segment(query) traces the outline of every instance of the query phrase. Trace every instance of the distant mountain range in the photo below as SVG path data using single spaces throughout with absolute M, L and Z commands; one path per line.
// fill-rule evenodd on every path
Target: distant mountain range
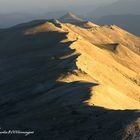
M 110 16 L 105 16 L 94 21 L 97 22 L 95 23 L 102 25 L 107 25 L 105 24 L 109 25 L 114 24 L 134 34 L 140 36 L 140 15 L 108 15 Z
M 111 25 L 112 24 L 116 24 L 116 25 L 121 27 L 130 32 L 136 35 L 140 35 L 140 7 L 140 0 L 120 0 L 116 2 L 114 2 L 111 4 L 101 7 L 98 8 L 89 13 L 88 14 L 88 15 L 92 20 L 98 24 L 104 25 L 102 24 L 107 24 Z
M 0 14 L 0 20 L 1 18 L 0 23 L 0 28 L 5 28 L 16 25 L 17 24 L 23 23 L 24 22 L 28 22 L 32 20 L 41 19 L 53 19 L 51 18 L 55 19 L 60 17 L 66 13 L 66 11 L 56 11 L 54 12 L 49 12 L 40 14 L 26 13 L 14 13 L 4 14 Z
M 139 15 L 140 13 L 140 0 L 118 0 L 118 1 L 108 5 L 101 7 L 96 8 L 96 9 L 89 13 L 88 14 L 90 17 L 95 18 L 100 18 L 104 16 L 113 15 L 129 15 L 127 14 Z
M 102 25 L 105 24 L 115 24 L 136 35 L 140 35 L 140 27 L 139 29 L 140 21 L 140 0 L 118 0 L 120 1 L 113 2 L 110 4 L 105 5 L 101 7 L 99 7 L 93 6 L 93 8 L 94 9 L 90 11 L 92 12 L 88 12 L 88 10 L 86 14 L 82 14 L 85 12 L 82 12 L 82 11 L 84 7 L 81 6 L 77 7 L 76 6 L 72 8 L 75 11 L 77 11 L 79 16 L 76 17 L 79 21 L 81 17 L 87 21 L 88 20 L 95 22 Z M 58 11 L 48 12 L 40 14 L 36 14 L 20 13 L 0 14 L 0 28 L 5 28 L 16 25 L 17 24 L 30 21 L 30 20 L 41 19 L 60 19 L 61 21 L 60 17 L 64 18 L 64 17 L 61 17 L 68 11 L 64 10 L 60 10 Z M 65 18 L 65 22 L 69 22 L 68 16 L 69 16 L 71 20 L 71 17 L 74 15 L 71 14 L 67 15 L 67 20 L 65 16 Z M 90 4 L 89 9 L 91 9 L 92 9 L 92 7 Z M 85 9 L 87 9 L 89 8 L 86 6 Z
M 105 15 L 112 15 L 117 14 L 115 15 L 126 14 L 136 14 L 140 13 L 139 11 L 139 7 L 140 3 L 139 0 L 132 0 L 134 1 L 128 0 L 122 0 L 117 2 L 112 2 L 112 4 L 106 4 L 108 5 L 102 4 L 97 4 L 99 5 L 94 4 L 93 5 L 91 1 L 91 5 L 80 6 L 67 7 L 66 9 L 62 9 L 64 8 L 55 11 L 49 12 L 48 12 L 43 9 L 42 8 L 42 12 L 40 11 L 36 13 L 35 12 L 31 13 L 28 13 L 27 11 L 15 13 L 0 14 L 0 28 L 5 27 L 13 26 L 13 25 L 25 22 L 32 20 L 44 18 L 46 19 L 51 18 L 58 18 L 64 15 L 65 12 L 71 11 L 80 15 L 87 19 L 93 18 L 93 19 L 104 16 Z M 105 6 L 100 7 L 98 6 L 103 5 Z M 100 3 L 102 3 L 101 1 Z M 91 11 L 93 12 L 90 12 Z

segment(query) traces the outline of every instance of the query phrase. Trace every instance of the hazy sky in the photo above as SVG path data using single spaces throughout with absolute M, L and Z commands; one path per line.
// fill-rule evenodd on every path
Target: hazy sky
M 51 11 L 59 9 L 59 10 L 65 8 L 70 7 L 74 7 L 84 5 L 92 5 L 94 6 L 102 4 L 106 4 L 110 2 L 117 1 L 115 0 L 0 0 L 0 13 L 18 12 L 22 12 L 24 11 L 29 12 L 33 12 L 41 10 Z

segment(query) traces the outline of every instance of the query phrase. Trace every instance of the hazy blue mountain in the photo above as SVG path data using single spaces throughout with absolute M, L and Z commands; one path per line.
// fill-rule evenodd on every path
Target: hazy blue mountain
M 17 24 L 24 23 L 22 22 L 27 22 L 32 20 L 41 19 L 47 19 L 58 18 L 66 13 L 66 11 L 55 11 L 53 12 L 39 13 L 40 14 L 30 13 L 14 13 L 4 14 L 0 14 L 0 20 L 1 18 L 0 23 L 0 28 L 5 28 L 16 25 Z
M 108 15 L 110 16 L 105 16 L 101 18 L 96 20 L 96 23 L 103 25 L 106 24 L 115 24 L 136 35 L 139 35 L 140 37 L 140 15 Z
M 68 1 L 62 0 L 58 1 L 48 0 L 43 0 L 31 2 L 32 0 L 26 1 L 28 0 L 22 1 L 16 0 L 10 1 L 4 0 L 2 3 L 0 0 L 0 28 L 5 28 L 17 24 L 30 21 L 31 20 L 41 19 L 45 19 L 58 18 L 62 16 L 66 13 L 70 11 L 71 12 L 73 12 L 85 18 L 88 17 L 88 13 L 93 10 L 94 10 L 98 7 L 109 4 L 117 0 L 105 0 L 101 1 L 97 0 L 84 0 Z
M 92 17 L 95 18 L 99 18 L 106 15 L 117 15 L 132 14 L 136 15 L 140 14 L 140 0 L 120 0 L 118 1 L 113 3 L 102 7 L 100 7 L 95 10 L 94 10 L 90 13 L 88 14 Z

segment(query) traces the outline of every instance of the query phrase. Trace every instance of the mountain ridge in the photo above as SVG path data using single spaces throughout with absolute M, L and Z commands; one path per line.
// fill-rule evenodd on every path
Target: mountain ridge
M 81 22 L 77 25 L 70 23 L 63 23 L 58 20 L 47 20 L 39 22 L 33 22 L 10 28 L 0 32 L 0 61 L 1 71 L 0 89 L 2 93 L 0 97 L 1 101 L 0 105 L 4 107 L 0 111 L 0 123 L 4 126 L 8 126 L 20 129 L 27 128 L 38 133 L 28 138 L 39 139 L 56 139 L 61 140 L 69 137 L 72 139 L 92 139 L 96 138 L 101 140 L 124 139 L 131 137 L 139 138 L 139 130 L 140 88 L 140 74 L 139 76 L 140 66 L 139 62 L 140 60 L 140 38 L 131 34 L 115 25 L 107 26 L 100 26 L 93 23 L 88 24 L 88 27 Z
M 133 78 L 137 77 L 137 74 L 139 70 L 139 65 L 137 62 L 137 58 L 139 60 L 139 38 L 134 36 L 114 25 L 110 26 L 94 26 L 89 29 L 85 27 L 76 26 L 72 24 L 68 23 L 64 24 L 57 20 L 50 20 L 48 21 L 43 23 L 32 28 L 26 30 L 25 33 L 26 36 L 34 35 L 47 32 L 53 32 L 66 33 L 67 35 L 67 39 L 63 41 L 64 43 L 68 41 L 73 42 L 71 46 L 69 47 L 77 51 L 77 53 L 83 53 L 84 55 L 85 51 L 89 56 L 83 55 L 80 56 L 82 57 L 78 57 L 77 65 L 80 65 L 77 67 L 88 74 L 90 78 L 92 76 L 95 81 L 104 81 L 103 83 L 105 84 L 109 82 L 110 86 L 112 84 L 108 80 L 103 78 L 100 79 L 95 75 L 88 70 L 86 69 L 91 69 L 92 66 L 85 68 L 87 67 L 83 65 L 84 60 L 89 59 L 93 59 L 92 61 L 96 61 L 93 64 L 98 62 L 99 61 L 99 67 L 103 66 L 104 67 L 109 70 L 106 66 L 111 64 L 111 70 L 113 66 L 115 68 L 114 70 L 118 73 L 115 69 L 120 69 L 119 72 L 122 68 L 122 72 L 126 75 L 124 76 L 129 77 L 131 78 L 132 75 Z M 122 59 L 122 55 L 125 55 L 124 59 L 128 60 L 130 56 L 134 57 L 135 55 L 136 59 L 136 60 L 132 60 L 136 63 L 127 62 L 124 63 Z M 132 94 L 126 92 L 127 94 L 125 95 L 132 97 L 138 101 L 138 96 L 135 97 L 138 91 L 135 89 L 136 91 L 132 88 L 133 91 Z M 104 56 L 109 62 L 106 62 L 104 66 L 102 64 L 104 59 L 96 59 L 100 56 Z M 94 58 L 94 60 L 92 57 L 91 52 L 95 53 L 97 53 Z M 108 35 L 111 31 L 113 35 L 108 38 Z M 114 46 L 117 42 L 118 43 L 115 49 L 114 51 Z M 109 74 L 103 72 L 104 76 Z M 130 83 L 128 79 L 129 87 L 130 85 L 133 87 Z M 94 73 L 98 73 L 98 69 L 97 71 L 94 71 Z M 124 71 L 126 71 L 131 74 L 126 74 L 126 72 Z M 123 80 L 126 81 L 126 79 L 122 77 Z M 121 35 L 120 39 L 119 40 L 119 35 Z M 117 86 L 121 85 L 116 83 Z M 99 103 L 100 105 L 100 99 L 97 104 Z M 65 82 L 65 79 L 61 81 Z M 134 65 L 135 64 L 137 64 L 137 67 Z M 116 41 L 116 36 L 118 37 Z M 99 68 L 100 73 L 102 73 L 100 70 Z M 134 40 L 134 42 L 132 41 L 130 40 Z M 127 55 L 125 54 L 127 51 Z M 116 63 L 120 63 L 119 65 Z M 102 107 L 106 107 L 108 106 L 104 106 Z M 85 48 L 83 47 L 86 46 Z

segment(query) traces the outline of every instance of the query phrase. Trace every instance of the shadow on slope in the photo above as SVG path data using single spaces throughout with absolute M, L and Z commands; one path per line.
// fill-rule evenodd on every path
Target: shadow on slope
M 78 55 L 73 54 L 74 50 L 69 49 L 69 45 L 73 42 L 62 43 L 59 41 L 65 39 L 66 33 L 47 32 L 29 36 L 23 35 L 21 29 L 12 30 L 14 32 L 6 31 L 0 41 L 1 47 L 0 72 L 0 112 L 0 124 L 1 130 L 10 130 L 35 131 L 35 135 L 30 135 L 26 137 L 23 135 L 0 135 L 3 140 L 29 140 L 33 139 L 37 140 L 41 139 L 42 140 L 78 140 L 104 140 L 121 139 L 122 130 L 126 124 L 128 124 L 140 115 L 134 111 L 121 111 L 109 110 L 93 106 L 88 106 L 84 102 L 90 98 L 91 90 L 92 86 L 97 86 L 97 84 L 77 81 L 77 82 L 66 83 L 58 82 L 57 80 L 60 75 L 77 69 L 75 61 Z M 67 55 L 71 55 L 67 58 L 60 58 Z
M 97 44 L 95 45 L 102 49 L 111 50 L 109 51 L 115 52 L 119 44 L 120 43 L 112 43 L 108 44 Z
M 13 130 L 17 129 L 23 131 L 34 131 L 35 133 L 34 135 L 30 135 L 25 137 L 24 135 L 6 135 L 2 137 L 5 140 L 25 140 L 23 139 L 29 140 L 33 139 L 38 140 L 38 139 L 45 140 L 73 140 L 77 139 L 84 140 L 95 140 L 93 139 L 100 140 L 122 140 L 123 130 L 127 124 L 139 117 L 139 113 L 138 112 L 126 110 L 124 111 L 106 110 L 108 109 L 101 108 L 94 106 L 89 106 L 84 103 L 84 101 L 90 98 L 90 88 L 96 84 L 91 83 L 77 82 L 70 83 L 58 83 L 57 87 L 54 87 L 48 91 L 42 93 L 38 93 L 38 95 L 30 95 L 25 99 L 21 101 L 20 100 L 12 104 L 8 104 L 6 108 L 4 106 L 1 108 L 6 110 L 0 114 L 1 119 L 0 123 L 2 129 L 7 130 Z M 134 134 L 133 130 L 129 130 L 131 131 L 127 134 L 127 138 L 132 138 Z M 139 130 L 138 125 L 136 125 L 134 130 Z

